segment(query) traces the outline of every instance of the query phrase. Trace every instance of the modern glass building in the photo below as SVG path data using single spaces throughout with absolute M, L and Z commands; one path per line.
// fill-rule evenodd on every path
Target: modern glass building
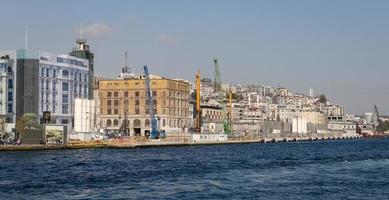
M 25 113 L 37 113 L 42 122 L 44 112 L 51 112 L 51 123 L 68 125 L 71 131 L 74 123 L 74 102 L 75 98 L 89 98 L 89 61 L 85 59 L 79 58 L 64 54 L 57 54 L 39 51 L 20 49 L 21 50 L 0 51 L 0 89 L 0 102 L 3 102 L 0 106 L 0 117 L 4 117 L 8 122 L 13 123 Z

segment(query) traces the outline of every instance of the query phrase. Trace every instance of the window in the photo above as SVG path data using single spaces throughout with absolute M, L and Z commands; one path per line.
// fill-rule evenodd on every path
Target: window
M 150 114 L 150 113 L 149 109 L 145 109 L 145 114 Z
M 112 95 L 112 93 L 111 92 L 107 92 L 107 97 L 111 97 Z
M 46 68 L 46 77 L 49 77 L 49 68 Z
M 141 121 L 139 119 L 135 119 L 133 123 L 134 125 L 134 127 L 140 127 L 141 125 Z
M 127 97 L 128 97 L 128 92 L 126 92 L 128 91 L 124 92 L 124 96 Z
M 8 113 L 12 113 L 13 112 L 13 108 L 12 104 L 8 104 Z
M 107 106 L 111 106 L 111 102 L 112 104 L 111 100 L 107 100 Z
M 44 72 L 45 68 L 42 68 L 41 71 L 41 76 L 43 77 L 44 76 Z
M 136 97 L 139 97 L 140 93 L 139 95 L 139 91 L 136 91 L 135 94 Z
M 62 76 L 65 78 L 67 78 L 69 75 L 69 71 L 67 70 L 63 70 L 62 72 Z
M 145 120 L 145 125 L 146 127 L 150 127 L 150 120 L 148 119 Z
M 157 96 L 157 91 L 152 91 L 152 96 Z
M 46 90 L 49 90 L 49 87 L 50 83 L 48 79 L 46 82 Z
M 114 106 L 118 106 L 119 104 L 119 100 L 114 100 Z
M 65 82 L 62 84 L 62 90 L 66 92 L 69 91 L 69 84 Z
M 74 93 L 77 93 L 78 84 L 76 83 L 74 83 L 73 90 Z
M 139 100 L 135 100 L 135 105 L 139 105 L 140 103 L 140 101 Z
M 118 109 L 114 109 L 114 114 L 117 115 L 118 115 Z
M 118 97 L 118 92 L 114 92 L 114 97 Z
M 68 114 L 68 106 L 67 105 L 63 105 L 62 108 L 62 114 Z
M 107 109 L 107 114 L 110 115 L 112 114 L 111 109 Z
M 13 79 L 9 79 L 8 82 L 8 88 L 11 89 L 13 88 Z
M 140 114 L 140 110 L 139 109 L 135 109 L 135 114 L 138 115 Z
M 65 104 L 69 103 L 69 99 L 67 94 L 63 94 L 62 99 L 62 103 L 67 103 Z
M 56 71 L 57 70 L 53 69 L 53 73 L 52 77 L 55 78 L 56 76 Z
M 13 100 L 13 93 L 12 92 L 8 92 L 8 102 L 12 102 Z
M 109 118 L 106 123 L 107 128 L 108 127 L 111 127 L 112 126 L 112 122 Z
M 114 126 L 117 127 L 118 125 L 118 120 L 116 118 L 114 121 Z

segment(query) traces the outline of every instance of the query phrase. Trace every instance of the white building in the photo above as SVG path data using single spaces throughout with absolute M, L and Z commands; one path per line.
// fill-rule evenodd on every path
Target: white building
M 40 51 L 22 49 L 17 50 L 0 51 L 0 63 L 8 62 L 7 71 L 7 77 L 8 81 L 7 86 L 7 102 L 7 115 L 10 119 L 6 121 L 15 122 L 17 118 L 26 113 L 36 113 L 43 122 L 43 112 L 50 112 L 51 116 L 51 123 L 68 125 L 68 130 L 72 130 L 74 118 L 74 98 L 88 98 L 89 94 L 89 62 L 88 60 L 75 57 L 64 54 L 57 54 Z
M 307 132 L 307 120 L 305 118 L 299 117 L 295 117 L 297 118 L 293 118 L 292 125 L 292 132 L 295 133 L 302 134 L 306 134 Z
M 77 132 L 91 132 L 96 129 L 95 128 L 95 123 L 94 125 L 95 119 L 95 114 L 96 108 L 95 101 L 93 100 L 84 99 L 76 98 L 75 101 L 74 110 L 75 108 L 74 115 L 74 131 Z

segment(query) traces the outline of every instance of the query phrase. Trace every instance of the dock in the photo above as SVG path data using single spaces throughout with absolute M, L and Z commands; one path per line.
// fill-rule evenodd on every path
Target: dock
M 222 141 L 202 142 L 182 141 L 180 142 L 159 140 L 153 141 L 154 140 L 149 140 L 141 142 L 130 142 L 122 141 L 124 142 L 110 141 L 98 141 L 81 143 L 73 144 L 69 144 L 65 146 L 53 145 L 18 145 L 0 146 L 0 151 L 18 151 L 41 150 L 60 150 L 75 149 L 98 148 L 135 148 L 158 147 L 188 146 L 220 145 L 237 144 L 267 143 L 295 142 L 311 141 L 312 142 L 316 141 L 333 140 L 361 139 L 361 136 L 356 136 L 352 137 L 282 137 L 250 139 L 234 140 Z

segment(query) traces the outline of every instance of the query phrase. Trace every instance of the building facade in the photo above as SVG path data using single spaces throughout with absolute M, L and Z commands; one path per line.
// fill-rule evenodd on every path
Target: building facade
M 99 91 L 100 95 L 100 116 L 102 128 L 109 131 L 114 131 L 129 130 L 130 136 L 143 136 L 148 134 L 151 130 L 149 104 L 146 91 L 145 81 L 140 75 L 138 79 L 112 80 L 104 80 L 100 81 Z M 151 88 L 153 96 L 153 101 L 155 108 L 154 112 L 158 120 L 158 124 L 159 128 L 165 130 L 167 135 L 174 133 L 184 132 L 188 130 L 189 126 L 189 110 L 190 88 L 189 83 L 182 81 L 174 80 L 157 77 L 151 79 Z
M 70 55 L 79 58 L 85 59 L 88 60 L 88 81 L 89 79 L 88 86 L 88 99 L 93 99 L 93 88 L 94 68 L 94 55 L 90 50 L 90 48 L 88 44 L 87 43 L 86 39 L 83 39 L 81 38 L 76 40 L 77 46 L 77 47 L 73 49 L 74 50 L 68 54 Z
M 43 123 L 43 112 L 50 112 L 51 116 L 51 123 L 68 125 L 71 131 L 74 124 L 74 98 L 88 98 L 89 94 L 88 85 L 89 87 L 89 61 L 87 60 L 67 55 L 61 55 L 39 51 L 20 49 L 21 50 L 0 51 L 0 56 L 7 57 L 7 94 L 7 115 L 10 122 L 14 122 L 25 113 L 37 113 L 40 120 Z M 6 59 L 1 59 L 0 63 Z

